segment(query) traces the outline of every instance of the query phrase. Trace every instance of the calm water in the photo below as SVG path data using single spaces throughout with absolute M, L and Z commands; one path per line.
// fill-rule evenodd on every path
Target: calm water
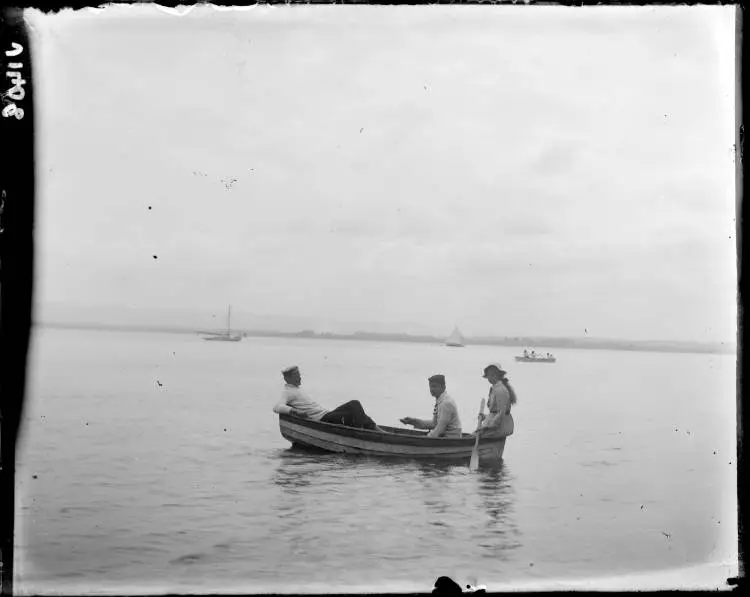
M 19 592 L 235 591 L 430 590 L 436 577 L 445 574 L 462 583 L 478 582 L 491 588 L 565 586 L 585 578 L 601 587 L 607 578 L 638 574 L 643 582 L 661 572 L 662 582 L 716 582 L 736 573 L 735 360 L 733 356 L 558 350 L 558 364 L 513 364 L 513 347 L 448 347 L 413 344 L 247 338 L 242 343 L 210 343 L 189 335 L 43 330 L 35 332 L 23 441 L 18 464 L 16 581 Z M 433 403 L 425 378 L 436 372 L 444 373 L 466 429 L 472 427 L 488 384 L 479 376 L 487 361 L 505 362 L 518 393 L 515 435 L 508 440 L 502 469 L 470 474 L 466 467 L 387 462 L 344 456 L 312 456 L 290 452 L 271 410 L 281 391 L 280 369 L 294 362 L 302 367 L 304 388 L 329 408 L 356 397 L 379 424 L 397 425 L 402 416 L 430 417 Z

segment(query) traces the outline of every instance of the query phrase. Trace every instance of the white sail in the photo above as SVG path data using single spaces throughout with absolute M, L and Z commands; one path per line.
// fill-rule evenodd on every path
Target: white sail
M 452 333 L 445 343 L 447 346 L 464 347 L 465 341 L 461 333 L 457 327 L 455 327 Z

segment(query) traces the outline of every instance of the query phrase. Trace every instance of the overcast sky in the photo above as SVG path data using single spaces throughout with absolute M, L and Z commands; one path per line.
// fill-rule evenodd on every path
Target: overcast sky
M 312 317 L 339 321 L 412 322 L 446 335 L 456 323 L 465 334 L 599 336 L 639 339 L 734 340 L 736 265 L 734 221 L 734 16 L 732 7 L 594 8 L 455 6 L 266 7 L 240 11 L 194 10 L 181 17 L 151 6 L 127 6 L 46 15 L 32 11 L 39 146 L 37 303 L 104 307 L 220 309 L 231 302 L 236 312 Z

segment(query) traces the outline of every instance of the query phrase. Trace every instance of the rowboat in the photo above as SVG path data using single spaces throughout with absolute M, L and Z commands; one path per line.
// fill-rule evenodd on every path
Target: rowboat
M 515 362 L 538 363 L 555 363 L 557 359 L 553 356 L 549 357 L 535 357 L 527 356 L 529 357 L 519 356 L 515 356 Z
M 330 452 L 406 459 L 464 461 L 469 462 L 475 443 L 476 436 L 464 433 L 461 438 L 438 438 L 426 437 L 426 431 L 380 426 L 383 432 L 361 429 L 280 414 L 279 421 L 281 435 L 296 448 L 309 448 Z M 485 466 L 499 463 L 503 455 L 506 439 L 509 434 L 505 435 L 495 434 L 480 438 L 478 450 L 481 465 Z

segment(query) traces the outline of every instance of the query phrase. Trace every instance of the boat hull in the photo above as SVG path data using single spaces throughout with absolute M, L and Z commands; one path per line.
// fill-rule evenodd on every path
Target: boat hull
M 240 336 L 208 336 L 203 338 L 204 340 L 209 341 L 237 342 L 238 342 L 243 338 Z
M 516 356 L 515 359 L 516 362 L 539 363 L 555 363 L 557 359 L 553 357 L 551 358 L 536 358 L 520 357 Z
M 308 448 L 334 453 L 355 454 L 382 457 L 408 459 L 456 461 L 464 460 L 468 463 L 475 444 L 475 438 L 465 433 L 462 438 L 449 438 L 443 439 L 426 437 L 426 432 L 381 426 L 385 433 L 308 420 L 286 415 L 279 415 L 279 423 L 282 436 L 297 447 Z M 507 436 L 493 436 L 480 439 L 479 448 L 480 464 L 487 465 L 498 463 L 502 458 Z

